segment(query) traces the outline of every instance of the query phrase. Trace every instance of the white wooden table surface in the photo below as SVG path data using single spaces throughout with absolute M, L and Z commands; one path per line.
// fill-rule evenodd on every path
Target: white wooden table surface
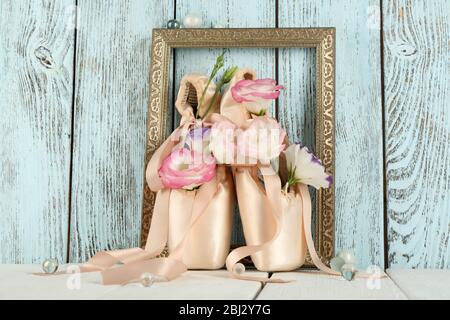
M 378 279 L 355 278 L 353 281 L 347 281 L 340 277 L 328 275 L 311 271 L 305 271 L 301 272 L 275 273 L 271 276 L 286 280 L 292 280 L 292 282 L 280 284 L 274 283 L 267 283 L 257 299 L 270 300 L 283 300 L 296 299 L 300 300 L 331 299 L 355 300 L 368 299 L 387 299 L 389 300 L 408 299 L 389 277 Z
M 0 299 L 148 299 L 159 300 L 182 299 L 243 300 L 260 299 L 264 300 L 289 299 L 301 300 L 312 299 L 450 299 L 450 270 L 387 270 L 388 277 L 379 280 L 356 279 L 350 282 L 334 277 L 311 271 L 276 273 L 271 276 L 293 281 L 289 283 L 279 284 L 270 283 L 263 286 L 258 282 L 236 280 L 229 278 L 225 270 L 211 271 L 189 271 L 177 279 L 171 282 L 159 282 L 148 288 L 143 287 L 139 284 L 130 284 L 126 286 L 104 286 L 100 284 L 100 274 L 95 272 L 78 275 L 68 274 L 56 275 L 47 277 L 37 276 L 31 273 L 41 271 L 40 265 L 0 265 Z M 249 271 L 260 276 L 267 276 L 267 273 Z

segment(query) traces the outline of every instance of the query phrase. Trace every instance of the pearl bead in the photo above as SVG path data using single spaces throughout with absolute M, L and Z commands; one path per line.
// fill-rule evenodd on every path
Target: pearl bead
M 344 259 L 343 259 L 340 257 L 333 257 L 335 258 L 331 259 L 330 264 L 331 269 L 338 272 L 341 272 L 341 269 L 342 267 L 345 263 Z
M 199 28 L 202 24 L 202 20 L 201 16 L 197 13 L 191 12 L 186 15 L 183 20 L 183 24 L 185 28 Z
M 170 29 L 177 29 L 181 27 L 180 21 L 179 23 L 177 20 L 173 19 L 174 20 L 169 20 L 167 23 L 167 28 Z
M 140 281 L 142 285 L 142 286 L 146 287 L 150 287 L 154 282 L 154 276 L 150 273 L 149 273 L 146 272 L 141 274 Z
M 240 275 L 244 274 L 246 269 L 245 267 L 242 263 L 238 263 L 234 266 L 234 269 L 233 270 L 235 274 Z
M 342 258 L 345 262 L 347 264 L 355 264 L 356 262 L 355 256 L 349 251 L 347 250 L 343 250 L 339 252 L 338 257 Z
M 56 259 L 50 258 L 43 261 L 42 266 L 43 271 L 48 274 L 52 274 L 56 272 L 59 266 L 58 260 Z
M 356 270 L 353 264 L 344 264 L 341 269 L 341 274 L 344 279 L 348 281 L 349 281 L 353 280 Z

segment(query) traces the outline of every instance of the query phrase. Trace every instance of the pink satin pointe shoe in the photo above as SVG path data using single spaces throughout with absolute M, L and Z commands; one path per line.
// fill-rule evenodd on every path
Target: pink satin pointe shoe
M 261 245 L 275 239 L 266 248 L 251 255 L 252 260 L 256 268 L 261 271 L 289 271 L 297 269 L 304 264 L 307 251 L 307 246 L 304 232 L 303 232 L 302 209 L 302 201 L 300 195 L 293 193 L 286 193 L 280 190 L 281 206 L 281 222 L 276 220 L 273 213 L 264 186 L 257 175 L 258 167 L 249 168 L 238 167 L 234 169 L 234 175 L 238 202 L 246 243 L 249 246 Z M 280 224 L 280 228 L 278 236 L 274 238 L 278 224 Z
M 247 248 L 242 248 L 242 253 L 230 254 L 232 265 L 240 257 L 246 253 L 250 254 L 255 267 L 261 271 L 289 271 L 297 269 L 305 262 L 307 249 L 306 239 L 303 231 L 302 210 L 302 204 L 301 197 L 294 193 L 286 193 L 281 190 L 281 180 L 273 170 L 270 180 L 277 188 L 270 188 L 271 195 L 267 195 L 267 187 L 258 176 L 258 172 L 261 168 L 256 164 L 252 166 L 235 164 L 233 168 L 237 199 Z M 221 114 L 229 119 L 242 130 L 248 129 L 252 119 L 267 119 L 259 122 L 267 123 L 276 128 L 276 120 L 267 121 L 268 117 L 259 117 L 249 112 L 254 96 L 242 100 L 248 102 L 237 102 L 239 94 L 251 94 L 250 90 L 259 91 L 255 93 L 255 97 L 267 97 L 267 104 L 263 109 L 267 110 L 270 101 L 279 96 L 275 92 L 283 87 L 277 86 L 273 80 L 269 79 L 258 80 L 253 70 L 249 69 L 239 69 L 232 80 L 228 89 L 223 96 L 220 107 Z M 278 212 L 274 214 L 274 207 L 271 201 L 275 198 L 279 201 Z M 236 84 L 242 80 L 257 80 L 259 81 L 254 83 Z M 265 90 L 273 90 L 273 92 L 261 92 Z M 263 246 L 257 250 L 257 246 Z
M 226 258 L 229 252 L 231 239 L 234 195 L 234 187 L 230 168 L 218 165 L 216 171 L 216 179 L 202 185 L 197 189 L 192 190 L 178 189 L 172 189 L 169 201 L 169 218 L 168 245 L 169 253 L 173 252 L 183 239 L 187 236 L 187 244 L 181 258 L 188 269 L 218 269 L 224 266 Z M 204 97 L 203 102 L 200 106 L 201 97 L 208 80 L 206 76 L 195 74 L 185 75 L 181 81 L 177 99 L 175 105 L 182 116 L 181 124 L 194 118 L 198 109 L 201 117 L 210 108 L 208 114 L 219 111 L 220 96 L 215 103 L 211 104 L 215 89 L 215 84 L 211 83 Z M 195 201 L 208 187 L 217 190 L 207 205 L 205 211 L 191 228 L 191 217 Z
M 205 211 L 194 226 L 190 228 L 191 220 L 191 213 L 195 198 L 202 189 L 206 184 L 201 186 L 200 189 L 191 191 L 180 189 L 172 190 L 170 197 L 169 212 L 169 232 L 168 243 L 169 253 L 187 236 L 187 243 L 182 260 L 188 269 L 219 269 L 223 267 L 230 248 L 232 225 L 234 193 L 234 189 L 232 177 L 230 170 L 224 166 L 217 167 L 217 182 L 213 182 L 217 187 L 217 192 L 210 201 Z
M 204 116 L 207 111 L 210 114 L 219 112 L 219 106 L 221 99 L 219 95 L 211 106 L 211 102 L 215 92 L 216 86 L 213 81 L 211 82 L 203 98 L 203 102 L 199 105 L 205 87 L 206 87 L 208 80 L 207 76 L 199 74 L 188 74 L 183 77 L 180 83 L 180 86 L 175 104 L 176 108 L 182 117 L 181 124 L 188 119 L 196 116 L 198 110 L 198 112 L 200 117 Z

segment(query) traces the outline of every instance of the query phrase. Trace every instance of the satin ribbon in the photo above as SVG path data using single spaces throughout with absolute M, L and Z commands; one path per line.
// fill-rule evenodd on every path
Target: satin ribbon
M 162 189 L 158 194 L 148 238 L 145 249 L 135 248 L 138 251 L 128 259 L 123 262 L 124 266 L 103 271 L 102 274 L 104 284 L 122 284 L 136 281 L 143 272 L 148 272 L 153 274 L 164 280 L 170 281 L 185 272 L 187 268 L 182 261 L 184 251 L 188 241 L 187 232 L 184 236 L 182 241 L 177 245 L 167 258 L 154 258 L 161 253 L 165 246 L 167 240 L 168 220 L 168 213 L 170 189 Z M 215 178 L 209 182 L 202 185 L 194 198 L 194 203 L 191 215 L 190 229 L 197 223 L 204 212 L 208 204 L 218 189 L 217 179 Z M 114 250 L 106 253 L 109 255 L 114 254 Z M 94 261 L 94 265 L 98 265 L 98 261 Z M 93 260 L 97 255 L 90 259 Z
M 321 260 L 318 255 L 316 251 L 314 246 L 314 242 L 312 237 L 311 210 L 311 200 L 309 190 L 307 185 L 303 184 L 297 184 L 296 187 L 300 195 L 302 200 L 304 229 L 305 229 L 305 235 L 309 252 L 310 252 L 311 258 L 316 267 L 323 272 L 330 275 L 341 276 L 341 273 L 334 270 L 325 265 Z M 355 278 L 366 278 L 379 279 L 386 278 L 386 275 L 377 275 L 356 271 Z
M 270 240 L 259 245 L 243 246 L 232 251 L 228 256 L 226 260 L 226 267 L 232 277 L 237 279 L 259 281 L 265 283 L 278 283 L 291 282 L 289 281 L 273 278 L 268 279 L 260 277 L 253 277 L 237 274 L 234 269 L 235 265 L 242 259 L 255 253 L 263 250 L 267 248 L 276 240 L 280 233 L 283 220 L 281 201 L 281 180 L 271 166 L 263 166 L 259 165 L 259 169 L 263 177 L 265 189 L 266 193 L 276 225 L 276 231 Z
M 242 259 L 252 255 L 269 247 L 277 238 L 280 234 L 283 218 L 281 207 L 281 184 L 278 175 L 269 167 L 259 167 L 264 179 L 264 183 L 268 199 L 271 206 L 271 211 L 275 219 L 276 225 L 276 231 L 270 240 L 259 245 L 245 246 L 238 248 L 232 251 L 227 258 L 226 263 L 227 269 L 232 277 L 237 279 L 257 281 L 265 283 L 279 283 L 290 282 L 289 280 L 273 279 L 268 279 L 260 277 L 253 277 L 237 274 L 234 270 L 235 265 Z M 311 209 L 311 200 L 308 186 L 304 184 L 297 184 L 295 187 L 296 192 L 300 195 L 302 202 L 302 212 L 303 226 L 304 230 L 299 231 L 304 232 L 308 250 L 314 264 L 318 269 L 326 274 L 336 276 L 341 276 L 341 274 L 325 265 L 319 257 L 315 248 L 314 241 L 312 236 Z M 374 275 L 357 271 L 356 277 L 363 278 L 383 278 L 387 276 L 383 275 Z
M 157 192 L 151 224 L 145 248 L 132 248 L 99 252 L 79 267 L 81 272 L 88 272 L 101 271 L 102 280 L 103 284 L 110 285 L 117 284 L 122 285 L 132 282 L 138 281 L 141 274 L 147 272 L 156 275 L 159 279 L 169 281 L 187 271 L 187 267 L 182 261 L 184 251 L 188 241 L 189 230 L 198 222 L 211 200 L 219 189 L 220 185 L 216 177 L 200 186 L 195 196 L 191 214 L 190 227 L 183 237 L 181 242 L 175 247 L 168 257 L 163 258 L 159 257 L 166 245 L 168 237 L 168 210 L 171 190 L 164 187 L 159 177 L 158 171 L 163 161 L 184 138 L 189 127 L 199 121 L 193 117 L 192 110 L 188 109 L 182 113 L 181 125 L 161 145 L 154 153 L 147 166 L 146 173 L 146 181 L 149 187 L 153 192 Z M 203 126 L 210 126 L 215 122 L 224 118 L 217 114 L 212 114 L 203 121 Z M 122 266 L 114 267 L 121 262 Z M 57 272 L 60 274 L 65 272 Z
M 88 261 L 80 267 L 81 272 L 101 271 L 103 284 L 125 284 L 137 281 L 143 272 L 149 272 L 164 280 L 170 281 L 185 272 L 187 268 L 182 261 L 183 253 L 187 244 L 189 231 L 199 220 L 219 187 L 217 177 L 201 186 L 195 197 L 191 215 L 191 224 L 182 240 L 166 258 L 157 258 L 165 248 L 168 236 L 168 213 L 170 194 L 171 190 L 164 188 L 159 177 L 158 172 L 162 162 L 185 135 L 185 131 L 196 122 L 189 110 L 183 116 L 180 127 L 175 130 L 161 145 L 154 153 L 147 167 L 146 174 L 146 180 L 149 187 L 152 191 L 157 192 L 150 229 L 145 248 L 136 248 L 99 252 Z M 263 177 L 267 197 L 276 222 L 276 231 L 270 240 L 260 245 L 244 246 L 233 250 L 226 259 L 226 266 L 232 277 L 237 279 L 276 283 L 282 283 L 290 281 L 273 278 L 253 277 L 236 274 L 233 267 L 243 258 L 268 248 L 279 236 L 283 220 L 281 204 L 281 182 L 279 177 L 270 166 L 264 166 L 258 165 L 259 169 Z M 297 188 L 302 200 L 302 212 L 306 239 L 309 252 L 314 263 L 321 271 L 333 275 L 341 274 L 329 268 L 320 260 L 314 247 L 311 231 L 311 202 L 308 187 L 300 184 Z M 226 119 L 218 114 L 212 114 L 205 119 L 204 125 L 209 127 L 212 123 Z M 119 261 L 124 265 L 113 268 Z M 363 277 L 372 275 L 358 274 Z
M 296 190 L 300 195 L 302 202 L 302 209 L 303 221 L 305 236 L 309 253 L 314 264 L 318 269 L 328 274 L 332 275 L 336 275 L 340 276 L 339 272 L 335 271 L 328 267 L 322 262 L 317 253 L 312 236 L 311 209 L 311 200 L 309 190 L 307 185 L 303 184 L 296 184 L 295 186 Z

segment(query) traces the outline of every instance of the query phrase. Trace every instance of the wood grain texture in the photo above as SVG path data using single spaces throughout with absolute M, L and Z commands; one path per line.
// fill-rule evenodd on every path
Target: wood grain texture
M 138 245 L 143 179 L 143 162 L 150 62 L 151 28 L 165 26 L 166 21 L 174 16 L 173 1 L 122 0 L 95 1 L 79 0 L 76 69 L 73 75 L 75 0 L 44 1 L 2 0 L 0 4 L 0 123 L 0 262 L 31 263 L 53 255 L 63 261 L 67 254 L 69 202 L 71 196 L 70 261 L 84 260 L 100 250 Z M 381 90 L 380 80 L 382 67 L 385 75 L 385 130 L 389 260 L 390 266 L 441 268 L 450 267 L 450 113 L 447 108 L 450 95 L 450 3 L 446 0 L 419 1 L 397 0 L 381 0 L 384 25 L 384 67 L 380 58 L 379 0 L 307 0 L 303 1 L 278 1 L 279 27 L 333 26 L 337 29 L 336 118 L 336 249 L 348 248 L 354 251 L 361 267 L 371 264 L 383 265 L 383 196 Z M 278 116 L 292 140 L 301 140 L 312 147 L 314 114 L 314 55 L 311 49 L 279 50 L 279 82 L 287 85 L 287 90 L 280 96 Z M 181 21 L 187 12 L 201 12 L 205 27 L 213 23 L 228 27 L 275 27 L 275 0 L 225 1 L 218 2 L 177 0 L 176 17 Z M 261 76 L 275 77 L 275 54 L 272 49 L 231 50 L 227 57 L 227 65 L 253 66 Z M 182 74 L 192 71 L 209 72 L 218 50 L 197 50 L 181 49 L 176 52 L 175 80 L 170 83 L 176 91 Z M 75 93 L 74 119 L 73 182 L 69 186 L 72 102 Z M 234 243 L 244 242 L 238 221 L 235 227 Z M 177 124 L 170 111 L 169 121 Z
M 438 268 L 449 268 L 450 261 L 450 115 L 448 102 L 450 98 L 450 2 L 446 0 L 422 1 L 383 1 L 385 47 L 385 122 L 388 201 L 388 226 L 389 260 L 390 266 Z
M 48 257 L 52 256 L 62 261 L 66 260 L 68 224 L 68 206 L 70 147 L 71 110 L 73 71 L 74 31 L 70 24 L 71 12 L 75 1 L 69 0 L 53 1 L 1 0 L 0 8 L 0 157 L 0 263 L 24 263 L 39 262 Z
M 336 166 L 335 185 L 336 191 L 335 208 L 335 250 L 346 248 L 355 252 L 360 268 L 373 264 L 383 266 L 383 163 L 382 146 L 380 64 L 380 43 L 379 16 L 372 17 L 372 13 L 379 11 L 378 1 L 368 0 L 347 0 L 343 1 L 321 0 L 309 0 L 300 2 L 279 1 L 279 27 L 336 27 Z M 291 141 L 302 140 L 312 147 L 314 139 L 313 135 L 315 86 L 314 81 L 314 55 L 311 49 L 280 50 L 279 63 L 279 82 L 288 85 L 288 89 L 280 97 L 279 120 L 287 128 Z
M 408 299 L 404 294 L 391 279 L 387 277 L 380 279 L 372 279 L 356 278 L 352 281 L 347 281 L 340 277 L 332 276 L 311 271 L 298 273 L 291 272 L 287 273 L 275 273 L 270 277 L 285 280 L 291 280 L 292 282 L 281 284 L 270 283 L 266 284 L 258 298 L 262 300 L 357 300 L 403 300 Z
M 192 12 L 197 12 L 201 14 L 203 22 L 203 26 L 208 27 L 212 25 L 219 25 L 226 28 L 269 27 L 275 27 L 275 0 L 253 0 L 245 1 L 237 0 L 212 2 L 204 0 L 176 0 L 176 16 L 181 22 L 187 13 Z M 234 65 L 241 67 L 250 67 L 256 70 L 258 77 L 270 77 L 275 78 L 275 53 L 274 49 L 230 49 L 225 58 L 225 68 Z M 174 90 L 178 90 L 180 81 L 183 75 L 192 72 L 202 73 L 209 75 L 216 58 L 220 53 L 221 49 L 176 49 L 175 82 Z M 233 229 L 232 244 L 243 244 L 244 240 L 239 216 L 236 210 Z M 271 113 L 274 114 L 274 106 L 272 106 Z M 176 121 L 176 127 L 179 123 Z
M 100 250 L 138 246 L 139 242 L 144 168 L 143 169 L 145 147 L 147 106 L 149 93 L 151 30 L 155 27 L 163 27 L 168 19 L 173 16 L 172 1 L 91 1 L 79 0 L 79 20 L 77 37 L 75 122 L 71 225 L 70 236 L 71 243 L 70 262 L 84 261 Z

